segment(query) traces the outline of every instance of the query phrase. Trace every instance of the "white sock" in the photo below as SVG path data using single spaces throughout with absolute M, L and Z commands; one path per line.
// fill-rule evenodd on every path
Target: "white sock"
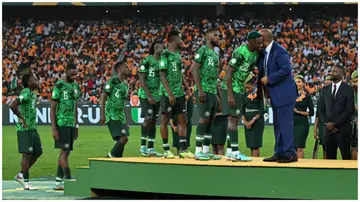
M 202 147 L 196 147 L 195 153 L 198 153 L 202 151 Z
M 227 148 L 226 153 L 232 153 L 232 148 Z
M 233 151 L 233 153 L 232 151 L 233 155 L 237 155 L 241 153 L 238 151 Z
M 209 146 L 205 146 L 204 144 L 203 148 L 203 152 L 206 153 L 210 152 L 209 151 Z
M 23 174 L 22 173 L 18 173 L 18 176 L 21 178 L 23 178 Z

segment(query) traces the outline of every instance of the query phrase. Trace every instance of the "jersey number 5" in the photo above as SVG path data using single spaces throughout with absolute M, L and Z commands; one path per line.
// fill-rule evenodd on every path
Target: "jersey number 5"
M 149 77 L 154 77 L 155 76 L 155 72 L 154 68 L 150 68 L 149 73 Z

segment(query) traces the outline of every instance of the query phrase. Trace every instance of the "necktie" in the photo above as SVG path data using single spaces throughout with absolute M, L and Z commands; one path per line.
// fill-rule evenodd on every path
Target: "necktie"
M 267 76 L 267 52 L 265 49 L 264 54 L 264 75 Z
M 335 92 L 336 94 L 336 85 L 333 86 L 332 100 L 336 99 L 335 98 L 335 94 L 336 96 Z

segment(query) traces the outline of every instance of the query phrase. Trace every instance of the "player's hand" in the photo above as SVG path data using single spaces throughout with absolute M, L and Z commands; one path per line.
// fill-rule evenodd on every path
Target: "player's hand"
M 185 92 L 186 94 L 185 96 L 186 98 L 187 101 L 190 97 L 191 96 L 191 92 L 189 88 L 187 88 Z
M 59 140 L 59 133 L 57 129 L 53 129 L 52 133 L 54 140 Z
M 178 132 L 178 127 L 174 126 L 173 128 L 174 132 Z
M 152 98 L 154 97 L 150 95 L 149 97 L 148 95 L 148 100 L 151 105 L 157 104 L 156 103 L 156 102 L 154 98 Z
M 332 131 L 335 126 L 336 125 L 332 122 L 330 122 L 326 124 L 326 128 L 330 131 Z
M 247 129 L 249 129 L 251 127 L 250 122 L 246 121 L 244 121 L 244 124 Z
M 25 120 L 24 119 L 20 119 L 21 124 L 23 128 L 28 128 L 28 127 Z
M 314 139 L 317 140 L 319 139 L 319 136 L 317 130 L 315 128 L 314 133 Z
M 74 138 L 76 141 L 78 138 L 78 128 L 76 128 L 76 130 Z
M 228 103 L 230 107 L 235 108 L 235 103 L 234 96 L 232 95 L 228 95 Z
M 337 131 L 339 130 L 335 127 L 329 132 L 332 134 L 339 132 Z
M 261 79 L 261 83 L 262 81 L 263 85 L 267 85 L 268 83 L 268 77 L 266 76 L 262 78 Z
M 172 94 L 170 95 L 169 96 L 169 101 L 171 106 L 174 106 L 176 102 L 176 99 L 174 95 Z
M 198 92 L 199 100 L 200 104 L 201 104 L 205 103 L 206 99 L 206 95 L 204 91 L 200 91 Z

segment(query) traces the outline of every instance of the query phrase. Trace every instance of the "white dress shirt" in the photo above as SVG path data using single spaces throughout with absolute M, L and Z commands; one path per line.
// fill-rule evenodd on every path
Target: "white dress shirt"
M 342 82 L 342 81 L 339 82 L 335 84 L 336 83 L 332 83 L 331 95 L 332 93 L 333 95 L 333 91 L 335 85 L 336 87 L 335 95 L 332 96 L 335 97 L 339 89 Z
M 269 55 L 270 52 L 274 41 L 270 41 L 272 42 L 265 48 L 266 56 L 266 57 L 264 61 L 265 76 L 267 76 L 267 67 Z

